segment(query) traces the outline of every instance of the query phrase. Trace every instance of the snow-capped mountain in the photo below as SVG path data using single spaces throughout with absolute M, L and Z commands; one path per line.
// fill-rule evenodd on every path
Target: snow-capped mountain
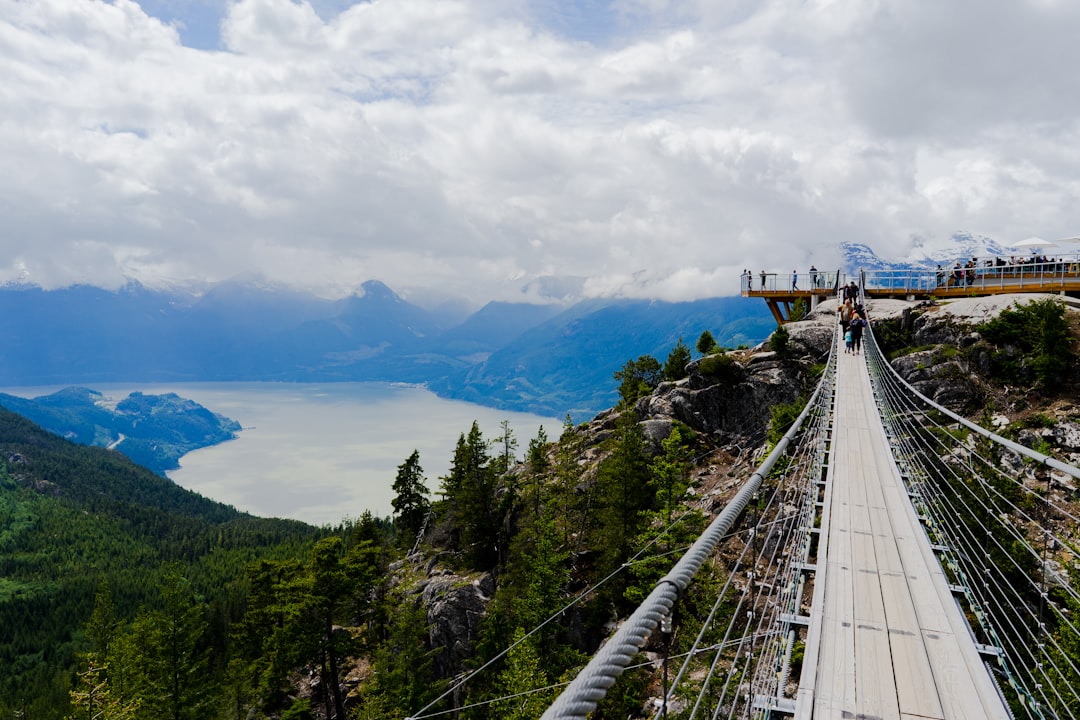
M 919 243 L 904 257 L 883 258 L 872 248 L 862 243 L 841 243 L 840 248 L 848 272 L 853 273 L 861 269 L 872 271 L 885 270 L 934 269 L 938 264 L 949 267 L 958 261 L 964 262 L 973 257 L 983 259 L 995 256 L 1009 256 L 1016 253 L 1010 251 L 991 238 L 967 233 L 956 233 L 940 244 Z

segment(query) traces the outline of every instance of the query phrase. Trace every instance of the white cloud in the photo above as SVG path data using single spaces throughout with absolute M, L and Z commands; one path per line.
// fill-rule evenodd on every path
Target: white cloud
M 0 162 L 15 170 L 0 176 L 0 280 L 27 278 L 47 286 L 86 282 L 217 280 L 251 272 L 334 295 L 374 277 L 403 292 L 460 294 L 474 299 L 535 297 L 550 288 L 677 299 L 737 293 L 739 271 L 834 265 L 839 242 L 856 241 L 887 248 L 968 229 L 1006 242 L 1031 235 L 1063 237 L 1080 231 L 1078 109 L 1068 50 L 1080 26 L 1080 6 L 1047 0 L 941 3 L 924 0 L 855 0 L 572 3 L 567 0 L 376 0 L 372 2 L 244 0 L 221 6 L 221 51 L 195 49 L 181 44 L 182 20 L 162 23 L 130 0 L 0 0 Z

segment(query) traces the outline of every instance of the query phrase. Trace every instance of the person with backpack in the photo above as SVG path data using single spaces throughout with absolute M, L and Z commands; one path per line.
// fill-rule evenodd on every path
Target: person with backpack
M 861 341 L 864 327 L 866 326 L 866 322 L 859 313 L 853 313 L 849 326 L 849 330 L 852 340 L 850 344 L 853 348 L 853 352 L 857 354 L 861 353 Z

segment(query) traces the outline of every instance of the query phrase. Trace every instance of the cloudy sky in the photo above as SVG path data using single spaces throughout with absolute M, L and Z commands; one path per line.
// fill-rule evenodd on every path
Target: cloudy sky
M 377 278 L 409 298 L 536 299 L 565 292 L 681 299 L 737 294 L 739 271 L 835 266 L 842 241 L 865 242 L 884 255 L 904 255 L 915 246 L 943 244 L 957 231 L 985 235 L 1005 244 L 1034 235 L 1052 239 L 1080 234 L 1080 82 L 1077 67 L 1080 3 L 1070 0 L 386 0 L 353 3 L 345 0 L 0 0 L 0 281 L 23 280 L 53 288 L 83 281 L 114 288 L 133 278 L 147 284 L 217 281 L 237 276 L 282 281 L 335 297 Z

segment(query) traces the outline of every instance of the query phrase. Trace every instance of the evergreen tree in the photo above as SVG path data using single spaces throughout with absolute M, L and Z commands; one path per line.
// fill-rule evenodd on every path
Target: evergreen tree
M 123 658 L 119 661 L 126 664 L 132 681 L 132 693 L 140 708 L 138 715 L 167 720 L 200 720 L 205 717 L 212 702 L 213 679 L 210 674 L 209 653 L 203 642 L 206 625 L 204 617 L 205 606 L 193 591 L 188 580 L 175 568 L 166 573 L 162 588 L 162 609 L 140 614 L 133 623 L 129 643 L 124 646 Z
M 526 458 L 530 480 L 530 486 L 531 504 L 534 516 L 539 516 L 544 486 L 546 486 L 551 466 L 547 453 L 549 443 L 543 425 L 538 428 L 537 436 L 529 442 Z
M 687 373 L 686 368 L 691 359 L 691 352 L 684 342 L 682 337 L 680 337 L 677 344 L 669 354 L 664 363 L 662 371 L 664 379 L 668 381 L 675 381 L 686 377 Z
M 492 568 L 498 559 L 498 546 L 500 519 L 496 498 L 496 474 L 488 456 L 487 445 L 480 431 L 478 424 L 474 421 L 465 442 L 464 451 L 460 457 L 455 454 L 455 465 L 450 474 L 460 478 L 458 507 L 462 546 L 467 560 L 472 568 L 484 570 Z
M 499 694 L 505 698 L 493 704 L 494 717 L 500 720 L 532 720 L 541 716 L 554 699 L 554 691 L 550 689 L 536 693 L 537 689 L 547 687 L 550 683 L 539 656 L 530 639 L 524 639 L 525 631 L 518 627 L 514 635 L 514 642 L 522 641 L 510 650 L 506 659 L 506 666 L 499 676 L 497 682 Z
M 618 391 L 621 399 L 621 405 L 628 406 L 632 404 L 639 398 L 649 394 L 660 382 L 662 378 L 662 369 L 659 361 L 648 355 L 642 355 L 636 360 L 628 360 L 622 368 L 614 373 L 614 377 L 619 383 Z
M 702 355 L 709 355 L 717 350 L 717 343 L 714 337 L 710 331 L 707 328 L 699 337 L 696 343 L 695 349 Z
M 91 653 L 87 669 L 77 674 L 78 680 L 75 688 L 70 693 L 73 712 L 67 716 L 66 720 L 83 720 L 87 718 L 94 720 L 136 720 L 139 706 L 137 701 L 125 702 L 114 693 L 108 679 L 106 665 L 98 664 Z
M 674 425 L 668 437 L 661 442 L 662 453 L 653 459 L 650 465 L 657 487 L 659 506 L 663 509 L 665 516 L 665 526 L 670 525 L 673 509 L 681 495 L 685 492 L 687 485 L 686 480 L 689 464 L 688 452 L 684 445 L 684 437 L 678 425 Z
M 500 475 L 504 474 L 512 467 L 515 460 L 515 452 L 518 446 L 518 442 L 513 433 L 509 420 L 504 419 L 500 423 L 501 434 L 497 441 L 499 447 L 498 464 L 496 468 L 496 473 Z
M 620 566 L 631 554 L 636 537 L 641 529 L 645 512 L 653 507 L 655 496 L 651 481 L 651 473 L 642 430 L 632 413 L 626 412 L 619 418 L 613 438 L 615 443 L 612 451 L 599 465 L 596 482 L 597 502 L 598 506 L 593 538 L 593 547 L 601 548 L 602 562 L 601 573 L 606 574 Z M 625 581 L 619 580 L 613 589 L 621 596 Z
M 402 465 L 398 466 L 397 474 L 393 486 L 396 495 L 392 501 L 395 525 L 402 542 L 407 546 L 413 542 L 423 526 L 430 508 L 429 491 L 426 487 L 418 451 L 414 450 Z
M 377 718 L 407 717 L 438 695 L 444 683 L 435 679 L 433 669 L 436 651 L 428 648 L 428 627 L 424 607 L 414 599 L 398 595 L 391 598 L 388 606 L 393 607 L 387 640 L 376 651 L 373 663 L 373 682 L 371 687 L 365 689 L 365 704 L 384 709 L 384 714 L 367 716 Z
M 348 632 L 335 633 L 334 626 L 350 597 L 368 583 L 357 583 L 359 566 L 343 555 L 343 543 L 339 537 L 329 537 L 318 542 L 312 552 L 310 567 L 310 633 L 316 637 L 314 661 L 318 664 L 324 700 L 325 717 L 345 718 L 344 697 L 341 691 L 341 661 L 352 653 L 356 645 Z

